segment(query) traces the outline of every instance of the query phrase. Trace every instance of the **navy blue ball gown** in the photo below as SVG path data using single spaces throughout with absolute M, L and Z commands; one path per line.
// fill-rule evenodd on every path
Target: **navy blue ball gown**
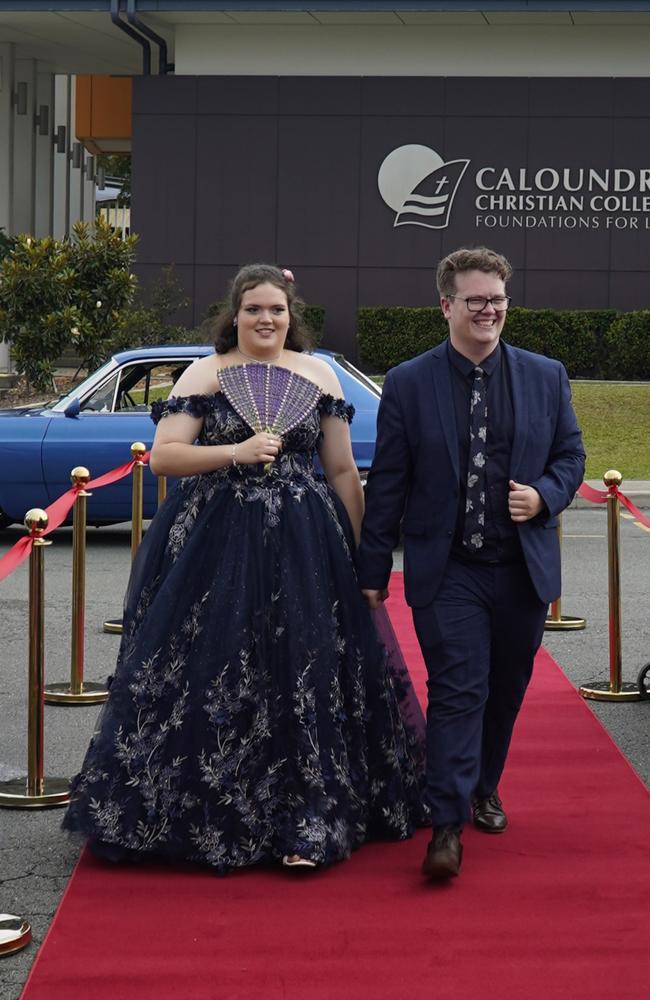
M 403 839 L 427 819 L 423 800 L 424 722 L 406 671 L 394 649 L 390 657 L 361 596 L 354 570 L 349 521 L 341 502 L 314 468 L 322 414 L 351 420 L 353 410 L 342 401 L 323 395 L 309 416 L 284 438 L 284 450 L 268 472 L 261 465 L 232 467 L 179 480 L 153 519 L 135 560 L 125 602 L 124 631 L 110 693 L 80 773 L 73 779 L 73 797 L 64 819 L 64 828 L 88 837 L 94 850 L 112 859 L 152 856 L 206 863 L 221 872 L 297 854 L 325 865 L 345 857 L 370 837 Z M 155 402 L 153 420 L 184 411 L 203 418 L 200 445 L 242 442 L 252 433 L 221 393 Z M 378 624 L 390 642 L 390 629 L 384 612 Z

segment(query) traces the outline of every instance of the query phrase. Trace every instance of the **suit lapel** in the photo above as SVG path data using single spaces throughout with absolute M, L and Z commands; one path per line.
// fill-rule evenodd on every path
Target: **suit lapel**
M 434 385 L 434 396 L 437 405 L 440 424 L 443 431 L 456 480 L 459 475 L 459 464 L 455 413 L 446 343 L 446 341 L 432 350 L 431 355 L 432 360 L 431 369 Z
M 506 353 L 509 367 L 514 415 L 514 432 L 510 470 L 511 477 L 515 479 L 523 457 L 527 438 L 528 416 L 528 404 L 527 375 L 526 368 L 514 349 L 503 342 L 502 347 Z

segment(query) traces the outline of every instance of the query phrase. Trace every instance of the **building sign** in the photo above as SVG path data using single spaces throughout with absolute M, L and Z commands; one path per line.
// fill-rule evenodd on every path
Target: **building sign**
M 436 151 L 423 145 L 411 144 L 394 149 L 382 162 L 378 175 L 378 184 L 381 195 L 386 204 L 395 211 L 394 226 L 415 225 L 435 229 L 447 228 L 456 192 L 470 161 L 466 159 L 458 159 L 445 163 Z
M 382 200 L 395 212 L 393 226 L 413 225 L 442 230 L 450 224 L 455 196 L 461 202 L 472 199 L 476 229 L 650 230 L 650 169 L 547 166 L 532 170 L 524 166 L 500 166 L 480 164 L 469 170 L 472 160 L 454 159 L 445 162 L 435 150 L 423 145 L 409 144 L 394 149 L 380 164 L 377 181 Z

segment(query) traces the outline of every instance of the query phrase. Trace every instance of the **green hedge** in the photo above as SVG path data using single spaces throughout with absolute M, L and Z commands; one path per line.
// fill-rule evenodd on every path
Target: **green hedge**
M 303 309 L 303 316 L 305 323 L 315 335 L 319 342 L 322 337 L 322 332 L 325 320 L 325 311 L 324 307 L 317 305 L 310 305 L 306 304 Z
M 429 307 L 416 308 L 402 307 L 363 307 L 358 310 L 357 331 L 360 353 L 363 360 L 372 366 L 384 371 L 440 343 L 447 335 L 447 324 L 439 308 Z
M 514 346 L 556 358 L 564 364 L 570 377 L 582 376 L 595 377 L 598 353 L 597 348 L 598 341 L 595 328 L 588 312 L 543 310 L 530 310 L 516 307 L 509 311 L 504 332 L 504 339 Z
M 650 379 L 650 311 L 618 313 L 614 310 L 535 310 L 516 307 L 509 311 L 503 338 L 512 345 L 559 359 L 566 366 L 570 378 L 594 378 L 627 380 Z M 378 307 L 359 308 L 357 332 L 361 359 L 375 370 L 384 371 L 440 343 L 447 335 L 447 325 L 440 308 Z
M 615 379 L 650 380 L 650 310 L 622 314 L 612 322 L 604 336 L 605 355 L 607 360 L 607 377 Z

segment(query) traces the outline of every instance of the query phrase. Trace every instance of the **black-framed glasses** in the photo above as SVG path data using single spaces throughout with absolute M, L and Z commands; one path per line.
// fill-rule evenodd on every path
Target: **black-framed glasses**
M 506 311 L 509 307 L 511 300 L 511 296 L 499 296 L 487 297 L 473 296 L 465 297 L 451 294 L 444 297 L 451 299 L 459 299 L 465 302 L 467 307 L 470 312 L 482 312 L 486 307 L 489 302 L 497 312 Z

